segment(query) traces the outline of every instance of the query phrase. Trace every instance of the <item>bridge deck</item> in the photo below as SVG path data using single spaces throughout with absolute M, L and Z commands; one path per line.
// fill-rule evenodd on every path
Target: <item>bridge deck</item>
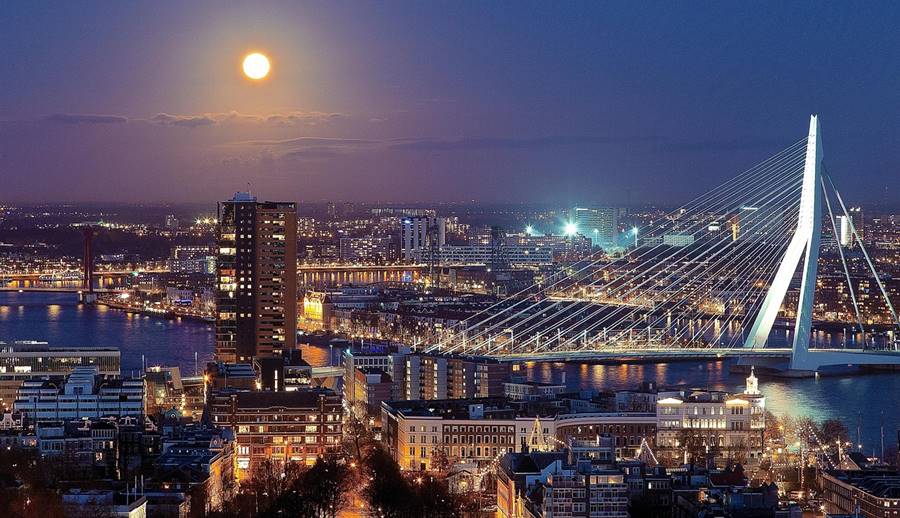
M 3 286 L 0 288 L 0 292 L 34 292 L 57 293 L 80 293 L 86 290 L 80 287 L 21 287 L 23 288 Z M 92 291 L 95 293 L 115 293 L 127 291 L 125 288 L 116 289 L 102 288 L 96 288 Z
M 516 362 L 531 361 L 554 362 L 577 361 L 615 361 L 712 360 L 732 357 L 770 359 L 790 359 L 793 351 L 789 348 L 711 348 L 707 349 L 649 349 L 630 351 L 604 351 L 600 350 L 588 351 L 554 351 L 548 352 L 495 355 L 491 356 L 502 361 Z M 820 357 L 824 360 L 837 360 L 836 363 L 859 364 L 900 364 L 900 351 L 837 349 L 810 349 L 809 354 L 815 357 Z

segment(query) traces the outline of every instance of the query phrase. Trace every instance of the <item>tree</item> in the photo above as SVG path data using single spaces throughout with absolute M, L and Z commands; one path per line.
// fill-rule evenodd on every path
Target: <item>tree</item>
M 417 499 L 416 499 L 419 515 L 440 518 L 447 518 L 459 516 L 460 512 L 460 505 L 456 498 L 450 494 L 446 480 L 440 480 L 432 476 L 416 478 Z
M 362 463 L 368 449 L 372 446 L 375 441 L 373 432 L 366 422 L 357 416 L 367 415 L 366 402 L 355 402 L 357 412 L 351 412 L 345 425 L 344 424 L 345 440 L 344 449 L 355 458 L 357 463 Z
M 348 466 L 341 464 L 332 459 L 327 460 L 320 458 L 312 468 L 305 472 L 299 483 L 313 497 L 315 511 L 314 515 L 320 518 L 334 518 L 347 504 L 349 500 L 349 492 L 351 488 L 351 479 Z
M 284 494 L 264 513 L 259 516 L 266 518 L 270 517 L 293 516 L 313 516 L 316 512 L 312 496 L 305 491 L 301 491 L 297 489 L 291 489 Z
M 687 452 L 689 462 L 696 464 L 706 457 L 706 451 L 699 437 L 695 436 L 691 430 L 683 429 L 678 433 L 678 443 L 682 449 L 682 450 Z
M 451 460 L 446 452 L 442 447 L 438 446 L 432 450 L 431 461 L 432 470 L 433 469 L 443 474 L 447 473 L 452 464 Z
M 254 466 L 251 478 L 246 487 L 255 496 L 255 507 L 260 513 L 269 509 L 303 473 L 303 467 L 296 462 L 288 462 L 282 470 L 281 464 L 267 458 Z
M 843 443 L 849 441 L 850 436 L 849 431 L 843 421 L 836 419 L 828 419 L 821 424 L 820 431 L 820 438 L 827 444 L 833 444 L 839 441 Z
M 413 515 L 415 507 L 414 495 L 409 483 L 403 476 L 397 464 L 389 454 L 381 448 L 377 447 L 371 449 L 365 459 L 366 471 L 371 479 L 363 492 L 365 498 L 370 508 L 385 518 L 401 518 Z
M 205 481 L 192 487 L 189 492 L 190 512 L 191 518 L 205 518 L 208 514 L 209 496 L 208 481 Z
M 784 421 L 770 411 L 765 411 L 765 429 L 764 436 L 766 440 L 776 440 L 783 439 L 785 430 L 785 426 Z

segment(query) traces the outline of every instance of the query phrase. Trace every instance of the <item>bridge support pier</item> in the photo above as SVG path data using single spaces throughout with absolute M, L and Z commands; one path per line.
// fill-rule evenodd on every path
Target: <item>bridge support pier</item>
M 90 291 L 82 291 L 78 293 L 79 302 L 85 304 L 96 304 L 98 297 L 96 292 Z

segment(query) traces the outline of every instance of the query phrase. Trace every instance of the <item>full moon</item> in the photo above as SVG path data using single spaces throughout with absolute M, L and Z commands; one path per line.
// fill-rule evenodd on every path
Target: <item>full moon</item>
M 243 70 L 246 76 L 252 79 L 257 80 L 264 78 L 268 75 L 270 68 L 270 64 L 268 59 L 265 55 L 258 53 L 251 53 L 244 58 L 243 63 Z

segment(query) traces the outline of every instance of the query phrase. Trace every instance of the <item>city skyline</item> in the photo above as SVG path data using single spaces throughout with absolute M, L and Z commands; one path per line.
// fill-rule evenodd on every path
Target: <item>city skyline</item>
M 880 517 L 900 510 L 900 196 L 900 31 L 900 4 L 816 2 L 692 3 L 429 1 L 102 2 L 9 4 L 0 20 L 0 388 L 0 516 L 53 518 L 84 516 L 214 518 L 283 516 L 497 518 Z
M 152 12 L 145 6 L 20 6 L 1 22 L 5 73 L 0 101 L 0 173 L 6 182 L 2 202 L 213 202 L 248 187 L 265 198 L 313 200 L 516 203 L 634 205 L 644 202 L 676 205 L 742 170 L 794 141 L 809 113 L 822 114 L 830 170 L 847 198 L 855 203 L 891 206 L 898 188 L 898 73 L 895 66 L 900 46 L 890 13 L 868 6 L 850 10 L 835 5 L 769 4 L 767 9 L 715 5 L 682 9 L 657 6 L 522 6 L 512 11 L 507 4 L 392 4 L 262 5 L 211 9 L 198 3 L 177 11 L 171 2 Z M 271 76 L 254 84 L 240 74 L 241 58 L 258 49 L 272 59 Z M 31 34 L 44 34 L 37 45 Z

